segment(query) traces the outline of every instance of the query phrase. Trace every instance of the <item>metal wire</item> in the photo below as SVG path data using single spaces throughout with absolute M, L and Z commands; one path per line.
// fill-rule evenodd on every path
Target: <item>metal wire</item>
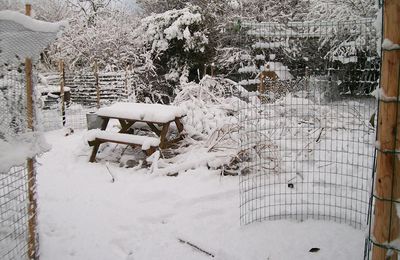
M 0 172 L 0 259 L 28 259 L 28 207 L 29 203 L 28 196 L 28 171 L 26 165 L 16 165 L 6 172 Z M 26 107 L 26 96 L 23 67 L 10 65 L 4 66 L 0 66 L 0 109 L 2 112 L 0 115 L 0 141 L 6 142 L 11 139 L 27 132 Z
M 163 103 L 169 103 L 171 98 L 158 92 L 150 88 L 143 88 L 136 85 L 135 75 L 129 71 L 107 72 L 98 72 L 98 88 L 96 84 L 95 74 L 88 69 L 84 72 L 70 71 L 65 74 L 65 104 L 65 125 L 63 125 L 64 116 L 62 115 L 60 91 L 60 77 L 59 73 L 46 73 L 42 75 L 45 82 L 43 85 L 38 87 L 38 91 L 42 94 L 43 104 L 40 110 L 41 120 L 46 131 L 60 129 L 64 127 L 75 129 L 85 129 L 87 126 L 87 121 L 86 114 L 96 111 L 97 106 L 105 106 L 118 101 L 136 101 L 145 102 L 148 97 L 152 102 Z
M 371 174 L 374 160 L 375 120 L 376 100 L 370 93 L 378 86 L 380 61 L 376 46 L 377 36 L 371 18 L 358 21 L 332 22 L 291 22 L 286 24 L 242 22 L 241 35 L 242 46 L 249 46 L 246 57 L 242 59 L 240 72 L 242 76 L 241 84 L 250 91 L 247 95 L 247 105 L 240 108 L 239 120 L 241 128 L 241 149 L 244 155 L 242 159 L 240 182 L 240 216 L 241 224 L 248 224 L 257 221 L 291 218 L 301 221 L 309 218 L 328 220 L 344 223 L 360 229 L 366 227 L 371 184 Z

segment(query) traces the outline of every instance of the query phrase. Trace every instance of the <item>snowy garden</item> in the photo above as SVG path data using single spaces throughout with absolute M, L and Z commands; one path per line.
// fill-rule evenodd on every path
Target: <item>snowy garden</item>
M 89 0 L 33 0 L 28 3 L 0 0 L 0 189 L 0 259 L 199 259 L 242 260 L 255 259 L 368 259 L 373 244 L 383 248 L 371 233 L 374 176 L 377 150 L 378 100 L 392 101 L 379 87 L 381 68 L 382 6 L 374 1 L 286 1 L 226 0 L 205 1 L 149 0 L 123 1 Z M 383 49 L 399 47 L 386 41 Z M 397 246 L 389 244 L 390 251 Z

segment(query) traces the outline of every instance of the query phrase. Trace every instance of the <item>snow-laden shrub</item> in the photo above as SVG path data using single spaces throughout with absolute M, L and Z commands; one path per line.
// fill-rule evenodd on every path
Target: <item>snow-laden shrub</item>
M 207 49 L 208 41 L 207 32 L 204 25 L 204 20 L 199 7 L 195 6 L 190 6 L 177 10 L 170 10 L 163 13 L 150 15 L 142 19 L 139 26 L 133 33 L 136 37 L 135 43 L 150 54 L 152 60 L 156 71 L 159 76 L 164 76 L 171 81 L 178 82 L 183 73 L 188 70 L 195 71 L 201 68 L 207 55 Z
M 184 118 L 185 129 L 190 136 L 197 136 L 206 139 L 216 131 L 226 125 L 237 122 L 236 115 L 238 105 L 241 100 L 236 97 L 238 93 L 237 85 L 233 82 L 223 78 L 213 78 L 209 76 L 205 76 L 199 83 L 192 82 L 184 84 L 181 91 L 175 96 L 174 104 L 181 106 L 187 111 L 187 117 Z
M 0 139 L 4 139 L 26 132 L 26 94 L 24 80 L 24 76 L 21 70 L 16 68 L 13 66 L 8 66 L 0 65 L 0 108 L 2 112 L 0 115 Z
M 156 173 L 169 175 L 188 170 L 195 167 L 206 167 L 214 169 L 221 169 L 230 164 L 238 154 L 238 131 L 237 110 L 239 103 L 244 102 L 237 97 L 240 88 L 233 82 L 223 78 L 213 78 L 207 75 L 198 83 L 192 82 L 183 84 L 174 101 L 174 104 L 186 110 L 187 114 L 182 120 L 185 127 L 186 138 L 181 143 L 179 148 L 173 149 L 176 154 L 173 158 L 156 158 L 156 167 L 152 167 L 152 171 Z M 151 163 L 155 164 L 155 158 L 150 158 Z

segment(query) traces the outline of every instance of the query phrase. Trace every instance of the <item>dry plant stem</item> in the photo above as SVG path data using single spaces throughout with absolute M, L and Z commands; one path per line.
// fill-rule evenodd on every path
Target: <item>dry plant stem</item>
M 178 238 L 178 241 L 181 243 L 186 244 L 190 246 L 196 250 L 205 254 L 213 258 L 215 257 L 215 255 L 203 249 L 202 249 L 196 245 L 188 241 Z

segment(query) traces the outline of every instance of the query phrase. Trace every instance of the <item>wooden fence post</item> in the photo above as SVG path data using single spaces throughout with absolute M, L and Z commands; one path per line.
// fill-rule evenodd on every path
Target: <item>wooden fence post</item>
M 28 251 L 28 257 L 30 260 L 34 260 L 38 259 L 38 248 L 37 229 L 36 231 L 37 223 L 37 212 L 36 189 L 36 175 L 34 163 L 34 158 L 30 158 L 27 160 L 28 182 L 28 198 L 29 202 L 28 209 Z M 26 89 L 27 111 L 27 126 L 30 131 L 34 131 L 34 123 L 33 92 L 32 69 L 32 58 L 25 58 L 25 77 Z M 26 3 L 25 10 L 25 14 L 30 17 L 31 14 L 31 5 Z
M 95 83 L 96 89 L 96 99 L 97 107 L 99 110 L 100 106 L 100 93 L 99 78 L 99 74 L 97 61 L 95 61 L 94 68 Z
M 59 63 L 60 79 L 60 92 L 61 104 L 62 122 L 63 126 L 67 125 L 66 124 L 65 104 L 65 76 L 64 61 L 62 60 L 61 59 Z
M 379 106 L 380 106 L 377 125 L 379 148 L 378 148 L 375 185 L 375 198 L 373 232 L 374 244 L 372 250 L 372 259 L 377 260 L 398 259 L 398 255 L 396 251 L 390 252 L 382 245 L 390 246 L 390 243 L 399 238 L 400 232 L 400 221 L 399 216 L 400 212 L 397 212 L 396 205 L 400 199 L 400 160 L 398 152 L 400 149 L 400 136 L 399 85 L 400 54 L 399 50 L 383 50 L 381 77 L 381 92 Z M 383 38 L 388 39 L 395 43 L 400 43 L 400 4 L 400 0 L 384 0 L 384 23 Z
M 125 76 L 125 87 L 126 95 L 126 99 L 129 99 L 130 97 L 129 81 L 130 73 L 130 69 L 131 65 L 127 65 L 126 67 Z

